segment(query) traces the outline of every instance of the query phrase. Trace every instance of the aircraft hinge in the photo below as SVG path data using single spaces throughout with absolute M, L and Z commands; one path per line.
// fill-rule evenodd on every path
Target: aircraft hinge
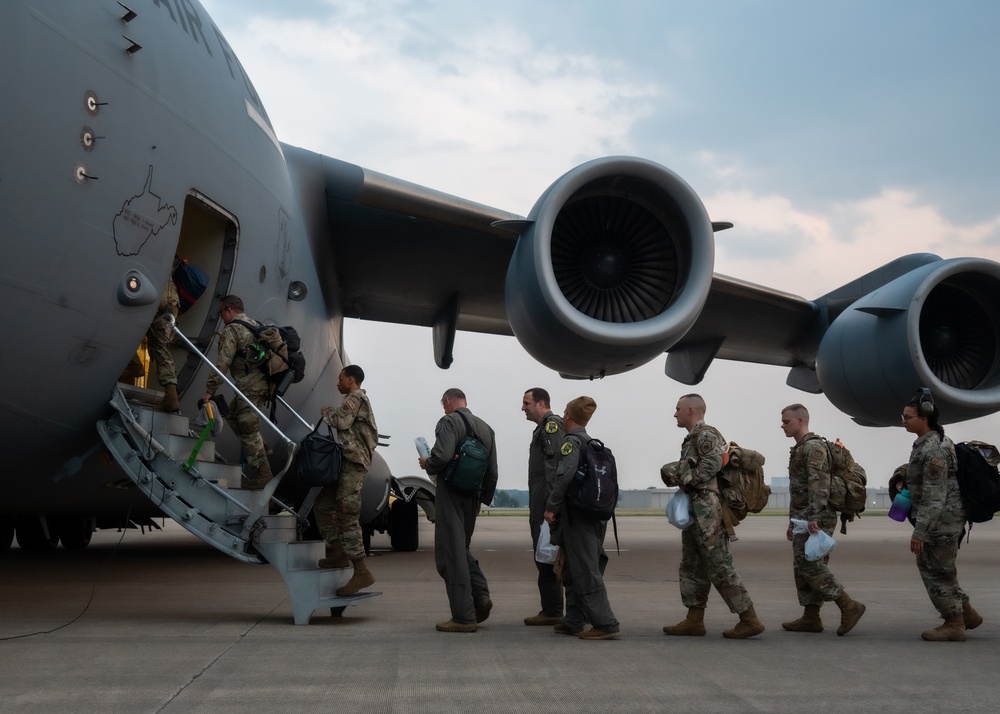
M 125 12 L 126 13 L 122 15 L 121 20 L 123 23 L 127 24 L 137 17 L 137 13 L 123 3 L 119 1 L 118 3 Z
M 142 46 L 130 38 L 124 35 L 121 36 L 130 44 L 126 49 L 126 51 L 129 55 L 133 55 L 137 52 L 142 49 Z

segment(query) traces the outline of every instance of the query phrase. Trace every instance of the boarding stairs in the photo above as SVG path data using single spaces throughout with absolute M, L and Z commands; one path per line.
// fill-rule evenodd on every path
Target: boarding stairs
M 277 570 L 288 588 L 295 625 L 307 625 L 315 610 L 329 607 L 332 616 L 340 616 L 347 607 L 380 596 L 381 592 L 363 591 L 348 597 L 338 597 L 335 591 L 350 579 L 353 568 L 321 569 L 316 563 L 325 556 L 325 542 L 301 540 L 308 513 L 320 489 L 312 489 L 297 512 L 273 496 L 276 488 L 294 461 L 297 444 L 286 436 L 260 411 L 261 421 L 282 437 L 289 452 L 285 467 L 263 490 L 242 489 L 242 467 L 222 462 L 216 455 L 211 422 L 194 431 L 187 416 L 155 411 L 153 390 L 118 384 L 111 395 L 112 416 L 97 423 L 99 434 L 118 464 L 146 497 L 181 526 L 224 553 L 247 564 L 269 564 Z M 311 431 L 311 427 L 279 397 L 279 402 Z M 224 380 L 235 390 L 235 386 L 222 374 Z

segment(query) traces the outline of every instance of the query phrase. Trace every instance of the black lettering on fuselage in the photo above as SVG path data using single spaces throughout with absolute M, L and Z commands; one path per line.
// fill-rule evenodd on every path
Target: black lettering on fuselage
M 209 55 L 214 56 L 203 30 L 202 19 L 189 0 L 153 0 L 154 5 L 166 9 L 170 16 L 171 20 L 178 24 L 196 43 L 202 44 Z M 176 7 L 177 13 L 173 12 Z
M 213 25 L 215 35 L 221 49 L 221 53 L 226 62 L 230 74 L 233 79 L 237 79 L 241 78 L 248 94 L 248 98 L 257 110 L 267 121 L 270 126 L 270 121 L 259 97 L 251 81 L 227 41 L 218 28 Z
M 204 31 L 203 20 L 190 0 L 152 0 L 154 5 L 167 11 L 172 21 L 179 26 L 197 43 L 202 45 L 211 57 L 215 57 Z M 210 22 L 220 52 L 227 65 L 231 78 L 237 81 L 242 81 L 249 101 L 270 126 L 270 121 L 257 92 L 229 44 L 216 26 Z

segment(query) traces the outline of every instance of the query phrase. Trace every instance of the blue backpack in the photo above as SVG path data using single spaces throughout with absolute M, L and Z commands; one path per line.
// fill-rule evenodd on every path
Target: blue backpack
M 172 278 L 178 293 L 180 314 L 184 314 L 204 293 L 210 281 L 208 273 L 201 269 L 190 264 L 187 259 L 175 256 Z

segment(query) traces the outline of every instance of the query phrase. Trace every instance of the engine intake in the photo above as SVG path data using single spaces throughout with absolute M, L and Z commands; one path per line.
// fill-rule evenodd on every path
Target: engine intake
M 595 160 L 571 170 L 549 187 L 534 205 L 508 268 L 505 296 L 508 320 L 517 339 L 536 360 L 568 377 L 593 378 L 627 371 L 648 362 L 671 347 L 688 331 L 702 310 L 711 285 L 714 263 L 714 241 L 711 223 L 700 199 L 682 179 L 659 164 L 636 158 L 618 157 Z
M 1000 264 L 979 259 L 965 258 L 934 262 L 912 271 L 858 300 L 836 319 L 822 339 L 817 356 L 817 375 L 821 386 L 832 403 L 864 425 L 898 425 L 901 407 L 922 387 L 929 388 L 940 411 L 942 423 L 962 421 L 995 413 L 1000 404 Z

